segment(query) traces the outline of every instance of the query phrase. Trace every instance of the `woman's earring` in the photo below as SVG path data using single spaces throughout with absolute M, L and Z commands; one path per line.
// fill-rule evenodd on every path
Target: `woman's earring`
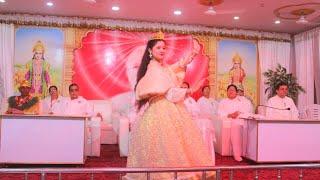
M 149 50 L 149 56 L 151 60 L 152 58 L 153 57 L 151 52 Z

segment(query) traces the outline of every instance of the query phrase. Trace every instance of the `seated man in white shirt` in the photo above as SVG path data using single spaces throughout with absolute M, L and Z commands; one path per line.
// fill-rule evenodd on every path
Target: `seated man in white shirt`
M 68 115 L 79 116 L 93 116 L 93 107 L 86 99 L 81 96 L 79 96 L 79 86 L 76 84 L 74 83 L 69 86 L 69 93 L 70 97 L 68 98 L 66 98 L 65 106 L 65 110 L 64 114 Z
M 207 118 L 211 119 L 217 113 L 218 103 L 215 99 L 210 97 L 210 88 L 209 86 L 205 86 L 202 88 L 202 92 L 203 96 L 199 98 L 197 102 L 200 110 L 200 112 L 199 116 L 203 118 Z
M 65 110 L 64 114 L 70 116 L 86 116 L 91 117 L 90 121 L 86 121 L 87 125 L 86 133 L 87 139 L 85 146 L 85 155 L 90 156 L 99 156 L 100 154 L 100 130 L 100 122 L 102 117 L 100 113 L 99 113 L 95 116 L 99 117 L 96 119 L 92 119 L 95 115 L 93 109 L 93 105 L 90 104 L 86 99 L 81 96 L 79 96 L 79 86 L 74 83 L 69 86 L 69 93 L 70 97 L 66 99 L 65 106 Z
M 218 115 L 221 117 L 230 118 L 231 120 L 231 141 L 233 152 L 234 159 L 238 161 L 242 161 L 243 148 L 242 147 L 244 142 L 243 141 L 243 131 L 244 121 L 238 118 L 241 113 L 251 113 L 250 110 L 250 106 L 249 108 L 245 102 L 240 99 L 237 95 L 237 87 L 232 84 L 228 86 L 227 91 L 227 98 L 221 100 L 218 107 Z
M 253 112 L 253 103 L 252 99 L 248 98 L 250 97 L 245 96 L 244 89 L 245 88 L 241 85 L 240 84 L 237 88 L 237 94 L 240 99 L 246 104 L 246 107 L 250 107 L 250 112 Z
M 188 112 L 192 115 L 193 119 L 194 119 L 198 118 L 199 112 L 200 111 L 197 103 L 194 98 L 190 96 L 192 89 L 191 91 L 189 83 L 185 82 L 183 82 L 183 85 L 182 83 L 181 88 L 186 88 L 188 89 L 186 95 L 184 102 L 185 105 Z
M 293 100 L 289 97 L 287 97 L 288 93 L 288 86 L 286 83 L 280 82 L 276 87 L 276 95 L 269 99 L 267 103 L 266 112 L 266 117 L 270 119 L 298 119 L 299 113 L 296 106 L 295 105 Z
M 54 85 L 49 87 L 49 92 L 50 96 L 47 97 L 41 101 L 41 114 L 50 114 L 59 115 L 63 114 L 64 110 L 64 108 L 65 98 L 59 95 L 58 89 L 56 85 L 55 87 Z

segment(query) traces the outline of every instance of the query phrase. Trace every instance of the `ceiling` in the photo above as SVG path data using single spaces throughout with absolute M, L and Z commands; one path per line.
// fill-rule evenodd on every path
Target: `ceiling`
M 248 29 L 251 30 L 259 30 L 277 32 L 284 32 L 293 34 L 307 30 L 318 25 L 312 24 L 298 24 L 293 20 L 286 20 L 282 19 L 280 25 L 273 22 L 278 19 L 273 13 L 275 9 L 288 5 L 312 2 L 320 3 L 320 0 L 231 0 L 225 0 L 220 4 L 213 7 L 219 13 L 213 16 L 204 13 L 209 7 L 201 5 L 198 0 L 6 0 L 6 2 L 0 4 L 0 13 L 23 13 L 49 15 L 93 17 L 118 19 L 137 20 L 155 22 L 163 22 L 181 24 L 192 24 L 219 27 Z M 320 21 L 320 7 L 312 15 L 313 21 Z M 176 17 L 172 12 L 177 9 L 182 10 L 182 15 Z M 120 7 L 120 11 L 112 11 L 111 8 L 114 4 Z M 45 6 L 48 1 L 55 3 L 52 7 Z M 235 16 L 241 17 L 237 21 L 232 18 Z M 90 3 L 90 1 L 96 1 L 96 3 Z

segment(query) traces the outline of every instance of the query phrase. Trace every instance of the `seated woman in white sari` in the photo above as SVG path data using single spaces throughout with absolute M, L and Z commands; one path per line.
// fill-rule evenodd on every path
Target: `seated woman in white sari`
M 238 161 L 242 161 L 243 149 L 245 143 L 245 138 L 243 138 L 244 127 L 244 121 L 238 117 L 242 113 L 251 113 L 251 107 L 247 107 L 249 106 L 237 96 L 237 87 L 232 84 L 228 86 L 227 91 L 227 98 L 221 100 L 218 107 L 218 114 L 221 118 L 222 117 L 231 119 L 231 141 L 233 152 L 234 159 Z

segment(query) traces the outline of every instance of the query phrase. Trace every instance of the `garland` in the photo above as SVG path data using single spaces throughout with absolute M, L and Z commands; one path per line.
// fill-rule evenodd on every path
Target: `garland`
M 11 98 L 10 96 L 8 100 L 9 106 L 9 107 L 17 109 L 22 111 L 30 108 L 35 105 L 35 104 L 39 102 L 39 101 L 38 97 L 34 97 L 32 98 L 28 101 L 20 105 L 17 104 L 17 98 L 20 96 L 11 96 Z
M 151 31 L 155 32 L 161 30 L 168 33 L 186 34 L 199 35 L 205 35 L 217 37 L 237 38 L 241 39 L 252 40 L 269 40 L 278 41 L 291 42 L 291 35 L 287 33 L 281 33 L 271 32 L 252 30 L 222 28 L 212 27 L 197 25 L 193 25 L 177 24 L 158 22 L 153 22 L 130 20 L 120 20 L 104 18 L 71 17 L 60 16 L 44 15 L 21 14 L 17 13 L 0 13 L 0 23 L 20 25 L 35 26 L 44 26 L 65 28 L 69 27 L 74 28 L 105 29 L 111 30 L 130 31 L 149 32 Z

